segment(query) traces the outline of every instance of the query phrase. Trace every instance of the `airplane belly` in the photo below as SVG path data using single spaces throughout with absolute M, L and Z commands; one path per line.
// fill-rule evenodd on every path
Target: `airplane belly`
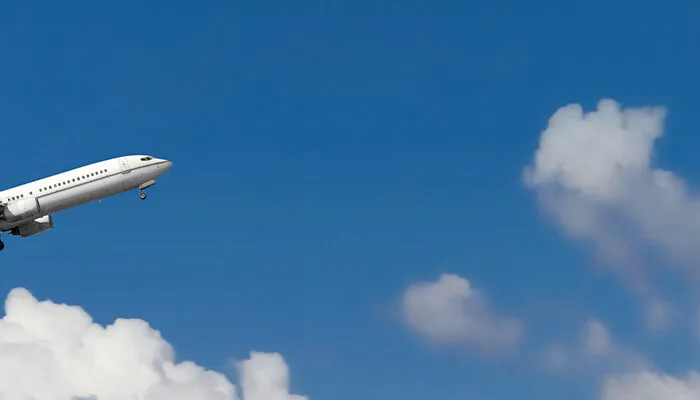
M 72 203 L 78 203 L 78 195 L 77 197 L 78 187 L 69 189 L 49 194 L 39 198 L 39 203 L 42 213 L 53 213 L 71 207 Z

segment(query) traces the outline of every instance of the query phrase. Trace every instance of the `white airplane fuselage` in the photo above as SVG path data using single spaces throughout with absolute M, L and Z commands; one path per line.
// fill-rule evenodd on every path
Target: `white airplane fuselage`
M 170 161 L 145 155 L 131 155 L 98 162 L 9 189 L 0 192 L 0 231 L 4 232 L 9 231 L 13 234 L 25 237 L 51 229 L 53 225 L 51 214 L 90 202 L 135 189 L 142 190 L 153 185 L 172 165 Z M 145 200 L 145 193 L 141 192 L 141 198 Z M 0 240 L 0 250 L 5 246 Z

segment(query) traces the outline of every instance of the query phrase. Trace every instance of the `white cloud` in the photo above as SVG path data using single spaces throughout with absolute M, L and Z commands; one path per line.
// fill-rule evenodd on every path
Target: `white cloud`
M 553 114 L 541 135 L 533 163 L 524 169 L 525 185 L 536 192 L 543 212 L 560 226 L 566 234 L 593 245 L 608 266 L 615 268 L 636 293 L 642 295 L 646 303 L 646 329 L 655 333 L 669 328 L 675 313 L 672 304 L 658 300 L 660 287 L 653 275 L 663 272 L 665 265 L 689 276 L 688 282 L 698 282 L 695 270 L 700 263 L 700 197 L 687 188 L 682 179 L 672 172 L 654 166 L 654 145 L 664 134 L 664 123 L 667 113 L 664 107 L 623 108 L 613 100 L 606 99 L 599 102 L 596 110 L 587 112 L 579 104 L 571 104 L 561 108 Z M 655 255 L 662 255 L 668 263 L 656 263 L 649 261 Z
M 643 258 L 642 250 L 648 245 L 659 250 L 673 261 L 683 265 L 697 265 L 700 260 L 700 199 L 688 191 L 682 180 L 672 173 L 652 166 L 654 142 L 662 136 L 666 111 L 663 107 L 622 108 L 613 100 L 601 100 L 596 111 L 584 112 L 580 105 L 573 104 L 560 108 L 550 119 L 548 125 L 542 133 L 533 164 L 525 169 L 525 184 L 538 193 L 544 211 L 561 225 L 568 234 L 594 243 L 602 255 L 622 266 L 636 288 L 645 290 L 648 283 L 638 266 Z
M 700 400 L 700 374 L 694 372 L 689 374 L 684 378 L 679 378 L 671 376 L 644 371 L 636 373 L 610 376 L 605 380 L 600 398 L 603 400 Z
M 244 400 L 306 400 L 306 397 L 302 396 L 289 394 L 289 370 L 284 360 L 280 354 L 274 353 L 265 353 L 253 352 L 250 359 L 239 363 L 239 368 L 241 372 L 240 376 L 242 387 Z
M 585 354 L 591 357 L 604 357 L 609 355 L 613 349 L 613 345 L 607 328 L 599 321 L 595 319 L 590 319 L 585 323 L 582 336 L 583 343 L 583 347 Z
M 415 283 L 405 290 L 402 303 L 403 316 L 410 327 L 417 333 L 433 343 L 445 345 L 461 344 L 475 348 L 488 353 L 499 353 L 510 350 L 518 344 L 522 334 L 522 325 L 517 319 L 498 316 L 492 311 L 482 295 L 471 286 L 468 280 L 453 274 L 442 274 L 436 281 Z
M 19 288 L 10 292 L 5 303 L 6 316 L 0 320 L 0 399 L 7 400 L 33 399 L 50 400 L 90 399 L 107 400 L 237 400 L 236 388 L 224 375 L 203 368 L 191 362 L 175 363 L 173 348 L 143 320 L 129 319 L 117 319 L 111 326 L 103 327 L 94 323 L 89 315 L 79 307 L 53 303 L 49 301 L 37 301 L 27 290 Z M 251 394 L 244 400 L 299 400 L 305 398 L 288 395 L 288 368 L 279 355 L 252 353 L 250 359 L 242 364 L 244 378 L 255 377 L 242 380 L 242 392 Z M 267 384 L 276 385 L 271 389 L 259 388 Z M 250 389 L 250 385 L 257 385 L 256 389 Z

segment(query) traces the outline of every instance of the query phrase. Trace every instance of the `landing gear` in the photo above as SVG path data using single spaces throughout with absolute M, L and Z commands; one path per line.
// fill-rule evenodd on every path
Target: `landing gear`
M 2 251 L 3 250 L 5 246 L 3 241 L 1 239 L 0 242 L 0 251 Z
M 138 188 L 140 193 L 139 195 L 141 200 L 145 200 L 146 198 L 146 194 L 142 191 L 152 186 L 156 183 L 155 179 L 153 179 L 141 184 Z

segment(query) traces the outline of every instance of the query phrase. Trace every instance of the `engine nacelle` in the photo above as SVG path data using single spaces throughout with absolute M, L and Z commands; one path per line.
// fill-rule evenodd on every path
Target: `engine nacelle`
M 40 210 L 38 200 L 35 198 L 28 198 L 12 202 L 6 205 L 3 211 L 3 216 L 6 221 L 11 222 L 23 220 L 39 214 Z
M 11 233 L 14 235 L 19 235 L 22 237 L 26 237 L 34 235 L 42 232 L 47 231 L 53 228 L 53 223 L 51 215 L 47 215 L 29 222 L 23 224 L 17 227 L 12 229 Z

